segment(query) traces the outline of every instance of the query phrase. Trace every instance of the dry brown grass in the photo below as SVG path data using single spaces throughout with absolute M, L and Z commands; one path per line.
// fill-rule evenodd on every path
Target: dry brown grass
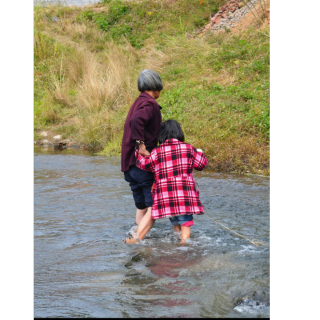
M 254 172 L 258 174 L 269 175 L 270 161 L 270 153 L 269 146 L 260 142 L 254 137 L 240 137 L 234 136 L 222 141 L 221 140 L 213 141 L 205 147 L 206 153 L 208 156 L 211 168 L 215 170 L 230 172 L 249 173 Z
M 235 74 L 231 72 L 228 70 L 221 70 L 220 72 L 216 74 L 214 80 L 215 78 L 215 83 L 225 86 L 226 85 L 232 85 L 235 83 L 236 79 Z
M 80 129 L 83 133 L 83 136 L 88 136 L 90 141 L 96 141 L 97 137 L 105 135 L 101 134 L 107 127 L 103 124 L 109 122 L 110 112 L 126 106 L 133 98 L 133 93 L 131 90 L 133 80 L 131 76 L 135 61 L 134 57 L 126 55 L 125 49 L 121 51 L 115 44 L 109 43 L 108 47 L 105 51 L 105 56 L 103 61 L 99 61 L 96 56 L 89 52 L 81 51 L 76 54 L 73 60 L 67 61 L 66 69 L 70 71 L 70 78 L 76 83 L 75 88 L 76 93 L 74 102 L 78 111 L 78 122 Z
M 51 70 L 50 74 L 51 74 L 53 89 L 48 92 L 48 96 L 51 97 L 51 98 L 53 102 L 57 102 L 67 107 L 71 107 L 72 103 L 69 95 L 70 87 L 69 83 L 70 83 L 69 79 L 65 79 L 65 72 L 63 69 L 62 61 L 61 61 L 59 73 L 57 76 L 53 70 Z
M 140 50 L 140 53 L 142 57 L 142 63 L 145 67 L 145 69 L 152 69 L 160 73 L 162 69 L 169 60 L 170 59 L 167 54 L 166 54 L 162 51 L 156 49 L 155 47 L 156 43 L 150 43 L 144 47 Z

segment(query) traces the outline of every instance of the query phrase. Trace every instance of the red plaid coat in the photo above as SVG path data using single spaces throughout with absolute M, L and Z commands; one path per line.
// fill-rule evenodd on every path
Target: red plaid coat
M 180 141 L 176 139 L 168 139 L 158 147 L 154 149 L 149 156 L 138 155 L 138 152 L 136 151 L 137 160 L 136 165 L 141 169 L 154 172 L 155 176 L 155 184 L 152 190 L 153 199 L 152 214 L 152 219 L 157 219 L 174 216 L 189 214 L 204 214 L 204 209 L 199 197 L 199 192 L 196 187 L 196 184 L 193 178 L 193 168 L 197 170 L 203 170 L 209 162 L 202 151 L 198 151 L 191 145 Z

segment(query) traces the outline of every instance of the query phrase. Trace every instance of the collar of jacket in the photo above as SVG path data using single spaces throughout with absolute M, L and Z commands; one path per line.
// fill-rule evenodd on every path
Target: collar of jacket
M 141 92 L 139 96 L 140 97 L 144 97 L 160 106 L 159 107 L 161 110 L 162 108 L 152 96 L 147 93 L 143 92 Z
M 177 139 L 173 138 L 174 139 L 168 139 L 162 144 L 164 145 L 168 145 L 177 144 L 184 143 L 182 142 Z

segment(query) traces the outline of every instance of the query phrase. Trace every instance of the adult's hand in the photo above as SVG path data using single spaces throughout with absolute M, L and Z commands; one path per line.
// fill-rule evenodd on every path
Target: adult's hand
M 145 144 L 140 144 L 139 147 L 139 154 L 144 155 L 142 156 L 146 156 L 150 155 L 150 154 L 147 149 L 146 150 Z

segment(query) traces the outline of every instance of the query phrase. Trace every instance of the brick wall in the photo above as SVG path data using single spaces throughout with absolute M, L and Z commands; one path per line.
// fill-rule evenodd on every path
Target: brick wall
M 43 5 L 50 5 L 60 3 L 63 5 L 70 6 L 72 5 L 81 6 L 102 2 L 102 0 L 59 0 L 34 0 L 34 5 L 40 4 Z

